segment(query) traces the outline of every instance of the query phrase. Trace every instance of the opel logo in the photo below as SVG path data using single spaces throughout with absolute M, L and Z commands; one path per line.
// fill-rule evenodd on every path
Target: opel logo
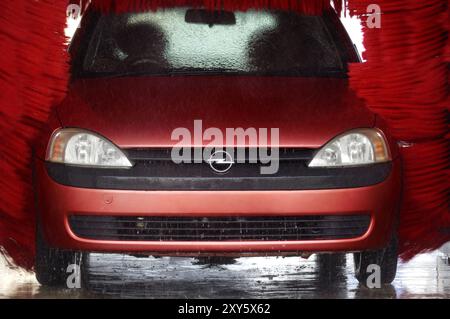
M 228 152 L 220 150 L 221 151 L 215 151 L 210 157 L 207 162 L 210 166 L 216 173 L 223 174 L 229 171 L 235 162 L 234 162 L 233 158 Z

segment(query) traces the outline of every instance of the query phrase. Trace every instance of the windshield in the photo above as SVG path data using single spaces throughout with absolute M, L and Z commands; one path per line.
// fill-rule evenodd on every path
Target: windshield
M 92 35 L 83 64 L 83 73 L 93 76 L 107 75 L 111 76 L 136 75 L 212 74 L 273 75 L 323 76 L 345 75 L 345 68 L 338 50 L 321 16 L 304 16 L 292 12 L 276 11 L 218 12 L 197 9 L 175 8 L 151 12 L 101 16 Z

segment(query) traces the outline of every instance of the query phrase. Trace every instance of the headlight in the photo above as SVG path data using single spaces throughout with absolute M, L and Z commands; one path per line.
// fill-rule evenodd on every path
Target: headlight
M 379 130 L 373 129 L 358 129 L 342 135 L 334 139 L 326 145 L 315 155 L 314 159 L 310 162 L 309 167 L 333 167 L 352 166 L 365 165 L 389 161 L 392 159 L 383 134 Z
M 47 151 L 46 160 L 50 162 L 74 165 L 95 167 L 118 168 L 128 168 L 133 166 L 121 150 L 108 140 L 94 133 L 79 129 L 61 129 L 54 134 L 51 139 Z

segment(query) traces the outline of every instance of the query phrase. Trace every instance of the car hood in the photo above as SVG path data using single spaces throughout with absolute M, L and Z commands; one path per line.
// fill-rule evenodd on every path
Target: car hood
M 280 147 L 293 147 L 316 148 L 321 146 L 337 135 L 352 129 L 373 126 L 375 117 L 349 87 L 347 79 L 324 78 L 208 76 L 178 76 L 174 77 L 138 77 L 82 79 L 73 82 L 65 99 L 57 108 L 62 127 L 79 127 L 99 133 L 123 148 L 138 147 L 170 147 L 178 142 L 172 139 L 172 132 L 177 128 L 187 128 L 194 134 L 194 120 L 202 120 L 203 130 L 211 127 L 218 128 L 225 132 L 226 128 L 279 128 L 279 137 Z M 259 146 L 264 146 L 264 141 L 259 141 Z

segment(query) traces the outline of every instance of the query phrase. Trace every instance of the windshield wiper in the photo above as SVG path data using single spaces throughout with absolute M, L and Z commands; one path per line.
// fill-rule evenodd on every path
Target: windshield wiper
M 142 71 L 116 72 L 93 72 L 85 73 L 84 76 L 89 77 L 117 77 L 140 76 L 153 76 L 157 77 L 170 76 L 175 76 L 190 75 L 194 76 L 199 75 L 214 75 L 229 74 L 244 75 L 249 74 L 235 69 L 225 69 L 227 68 L 219 69 L 200 69 L 190 68 L 188 69 L 179 69 L 167 70 L 162 72 Z
M 188 68 L 182 68 L 178 69 L 168 70 L 168 74 L 171 75 L 192 75 L 219 74 L 217 75 L 224 74 L 245 74 L 247 73 L 240 70 L 239 70 L 228 68 L 220 68 L 208 69 Z

